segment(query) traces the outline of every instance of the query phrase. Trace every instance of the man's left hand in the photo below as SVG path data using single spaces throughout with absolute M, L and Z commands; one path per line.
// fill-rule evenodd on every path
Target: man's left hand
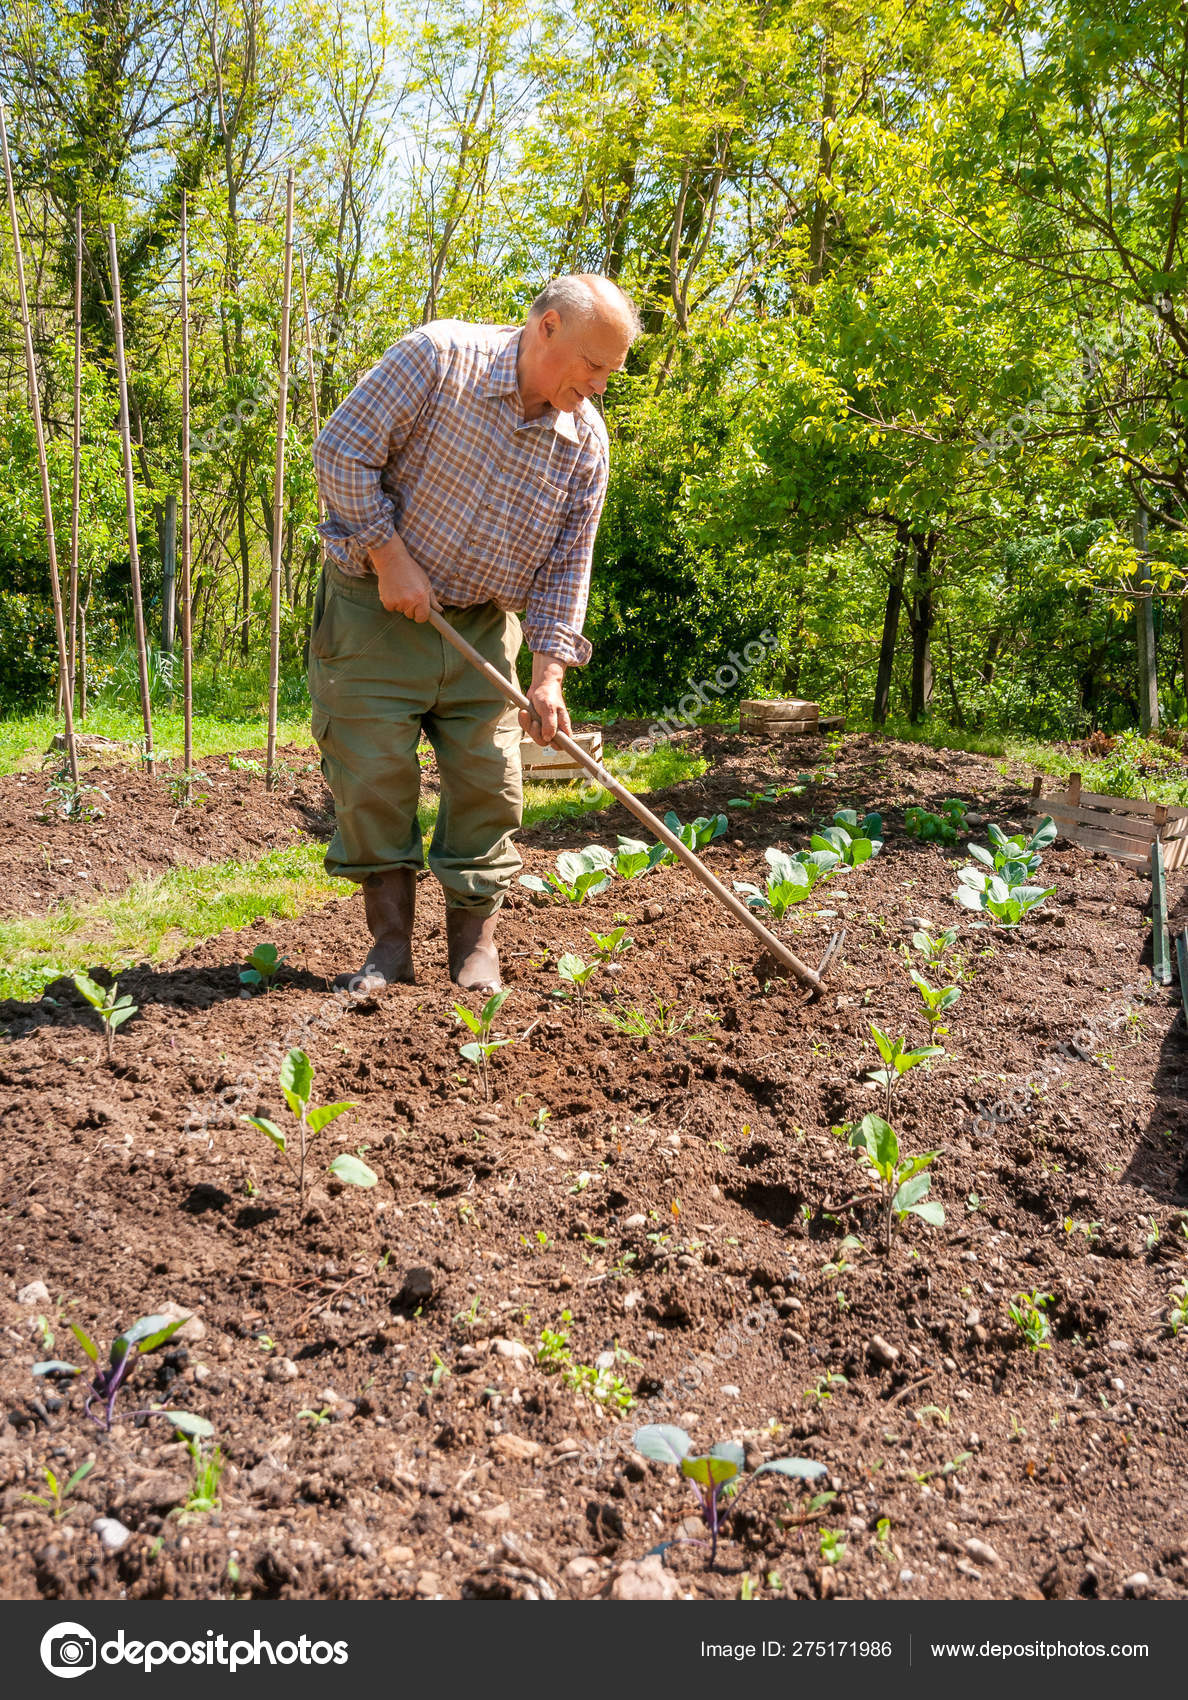
M 540 745 L 547 746 L 551 744 L 558 731 L 572 735 L 570 719 L 563 695 L 562 687 L 565 670 L 563 664 L 549 657 L 537 654 L 533 659 L 533 680 L 527 694 L 532 711 L 520 710 L 519 717 L 521 728 Z

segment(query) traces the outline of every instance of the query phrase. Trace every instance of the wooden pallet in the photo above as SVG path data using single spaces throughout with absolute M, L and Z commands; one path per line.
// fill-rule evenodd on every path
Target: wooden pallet
M 564 752 L 543 747 L 525 735 L 522 739 L 520 747 L 523 778 L 533 782 L 556 783 L 568 783 L 576 779 L 589 778 L 587 771 Z M 601 731 L 596 731 L 573 734 L 574 741 L 597 761 L 601 762 L 603 750 Z
M 1063 796 L 1042 797 L 1042 775 L 1034 778 L 1028 813 L 1036 817 L 1051 816 L 1060 836 L 1086 849 L 1103 851 L 1115 859 L 1146 870 L 1151 868 L 1153 843 L 1160 841 L 1165 871 L 1171 871 L 1188 862 L 1188 810 L 1138 799 L 1113 797 L 1082 790 L 1081 775 L 1074 773 Z

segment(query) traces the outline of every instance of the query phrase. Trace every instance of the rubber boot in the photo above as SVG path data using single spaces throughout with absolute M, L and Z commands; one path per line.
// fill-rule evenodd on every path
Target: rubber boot
M 415 977 L 411 951 L 411 939 L 415 910 L 416 872 L 409 867 L 368 875 L 363 884 L 365 915 L 374 942 L 358 974 L 341 976 L 335 983 L 358 994 L 370 994 L 396 983 L 414 983 Z
M 464 989 L 493 993 L 501 989 L 499 960 L 495 942 L 498 912 L 483 916 L 468 908 L 447 908 L 446 914 L 449 969 L 451 979 Z

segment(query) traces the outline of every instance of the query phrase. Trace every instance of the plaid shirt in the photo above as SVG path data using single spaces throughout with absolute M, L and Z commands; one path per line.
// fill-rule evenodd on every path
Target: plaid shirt
M 548 409 L 539 419 L 525 420 L 517 386 L 518 329 L 439 320 L 396 341 L 335 411 L 314 443 L 314 464 L 327 516 L 321 527 L 328 552 L 343 572 L 361 577 L 371 572 L 367 548 L 388 540 L 395 530 L 424 571 L 443 606 L 468 606 L 490 600 L 506 610 L 524 611 L 524 633 L 530 648 L 575 666 L 588 662 L 592 647 L 582 633 L 589 590 L 593 543 L 607 487 L 609 452 L 604 422 L 587 403 L 575 414 Z

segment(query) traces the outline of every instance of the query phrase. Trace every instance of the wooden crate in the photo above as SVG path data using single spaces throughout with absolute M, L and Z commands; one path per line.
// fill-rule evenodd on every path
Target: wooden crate
M 1104 851 L 1115 859 L 1148 871 L 1151 866 L 1152 846 L 1157 839 L 1162 845 L 1164 867 L 1169 872 L 1188 862 L 1188 810 L 1138 799 L 1113 797 L 1082 790 L 1081 774 L 1072 774 L 1065 794 L 1046 798 L 1041 795 L 1043 776 L 1035 775 L 1028 812 L 1038 818 L 1051 815 L 1060 836 L 1087 849 Z
M 773 740 L 809 734 L 814 735 L 826 730 L 844 728 L 844 716 L 821 716 L 818 703 L 799 699 L 748 699 L 740 703 L 740 732 Z
M 523 778 L 532 782 L 565 783 L 590 777 L 585 769 L 564 752 L 543 747 L 524 734 L 520 747 Z M 597 761 L 602 762 L 602 733 L 596 730 L 591 732 L 574 733 L 574 741 Z

